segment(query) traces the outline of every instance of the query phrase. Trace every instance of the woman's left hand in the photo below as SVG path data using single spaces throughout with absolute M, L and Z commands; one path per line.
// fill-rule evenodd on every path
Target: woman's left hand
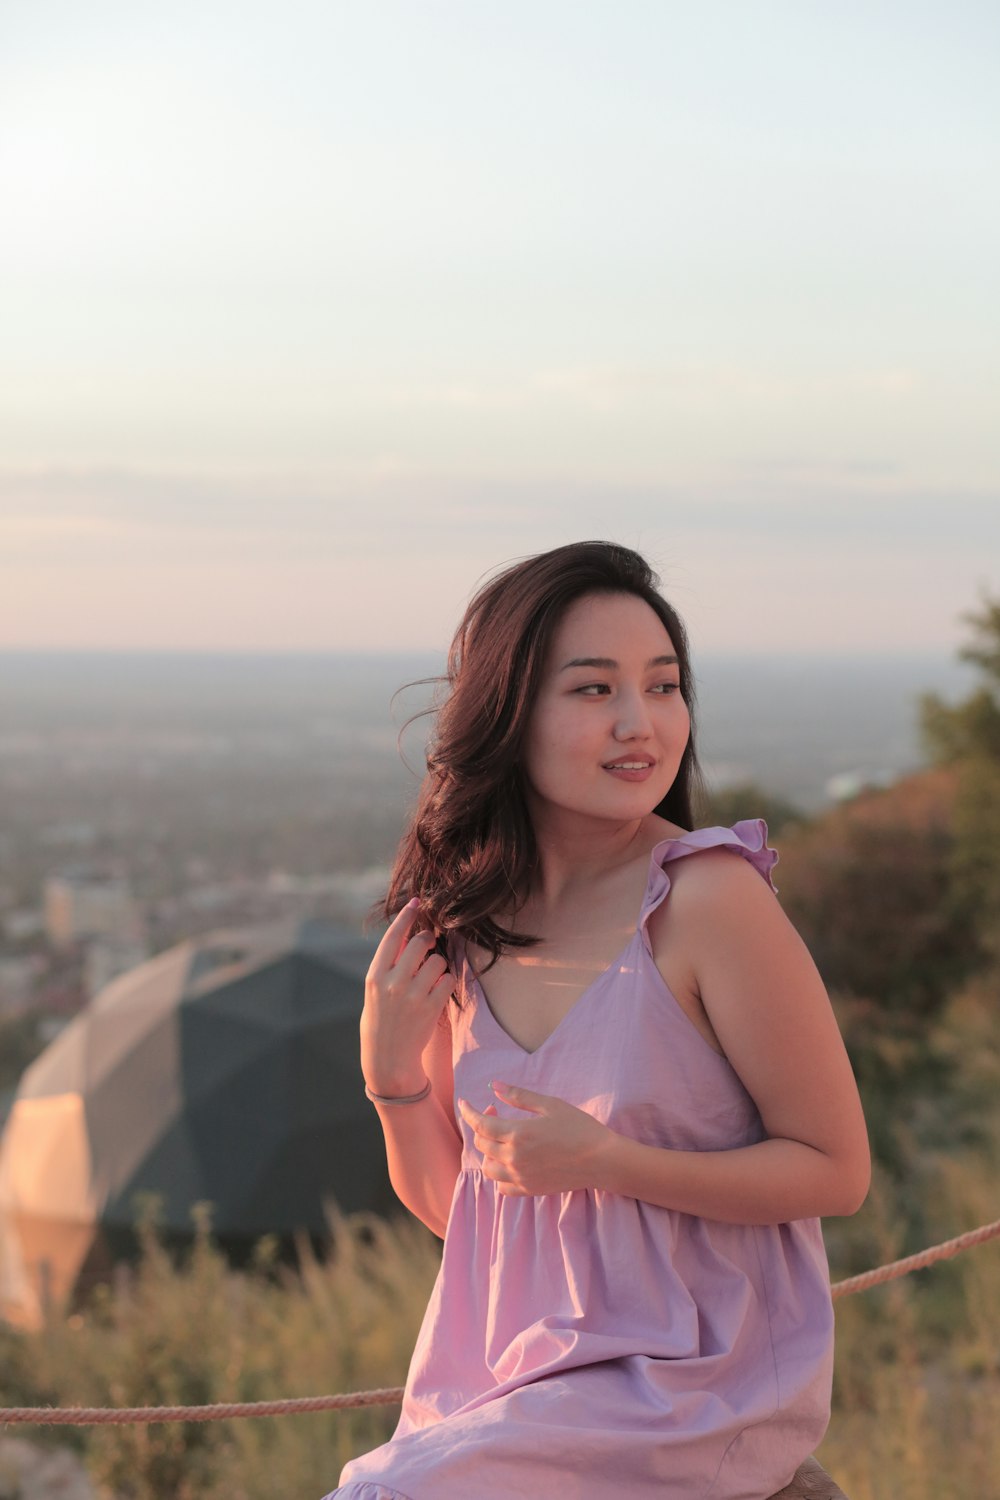
M 597 1187 L 598 1160 L 615 1134 L 589 1114 L 559 1098 L 495 1081 L 492 1089 L 500 1100 L 532 1114 L 532 1119 L 500 1119 L 491 1105 L 482 1113 L 460 1098 L 457 1104 L 464 1120 L 472 1128 L 476 1147 L 483 1153 L 483 1174 L 497 1182 L 499 1192 L 504 1195 L 539 1195 Z

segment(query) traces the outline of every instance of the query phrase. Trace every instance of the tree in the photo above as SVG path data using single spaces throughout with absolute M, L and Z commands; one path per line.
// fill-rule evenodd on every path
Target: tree
M 961 1077 L 962 1059 L 942 1039 L 949 1030 L 950 1003 L 983 965 L 983 956 L 966 912 L 955 905 L 949 889 L 956 777 L 949 767 L 917 772 L 888 788 L 869 791 L 787 832 L 775 876 L 782 905 L 807 945 L 830 992 L 863 1099 L 873 1154 L 898 1187 L 898 1207 L 915 1233 L 923 1226 L 919 1204 L 927 1187 L 922 1165 L 929 1152 L 984 1147 L 988 1139 L 977 1102 L 970 1098 Z
M 908 808 L 909 781 L 838 808 L 786 840 L 775 875 L 784 907 L 808 946 L 827 985 L 840 992 L 872 1000 L 892 1033 L 909 1030 L 921 1033 L 944 1006 L 951 991 L 977 968 L 976 942 L 964 912 L 954 909 L 945 890 L 954 842 L 950 829 L 940 820 L 919 821 Z
M 957 705 L 949 705 L 932 693 L 921 698 L 921 726 L 925 743 L 936 764 L 953 766 L 957 776 L 953 852 L 950 864 L 950 879 L 953 898 L 969 915 L 984 951 L 1000 963 L 1000 600 L 984 596 L 980 610 L 963 616 L 972 629 L 972 642 L 959 650 L 960 658 L 978 667 L 982 680 L 970 696 Z
M 769 835 L 772 839 L 787 826 L 802 821 L 806 816 L 797 806 L 751 782 L 747 782 L 709 792 L 700 811 L 699 822 L 700 826 L 716 826 L 731 827 L 734 823 L 746 819 L 762 818 L 767 822 Z

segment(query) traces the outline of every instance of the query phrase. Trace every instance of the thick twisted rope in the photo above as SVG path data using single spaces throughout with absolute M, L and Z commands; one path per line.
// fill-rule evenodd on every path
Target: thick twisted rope
M 286 1399 L 267 1402 L 222 1403 L 210 1405 L 119 1408 L 0 1408 L 0 1423 L 18 1423 L 36 1425 L 100 1425 L 106 1424 L 200 1422 L 237 1418 L 275 1416 L 342 1408 L 395 1404 L 402 1400 L 403 1387 L 396 1387 L 344 1394 Z
M 44 1408 L 22 1407 L 0 1408 L 0 1424 L 57 1425 L 89 1426 L 110 1424 L 198 1422 L 251 1417 L 264 1417 L 369 1406 L 397 1404 L 402 1400 L 404 1387 L 394 1387 L 342 1394 L 268 1401 L 205 1405 L 121 1408 Z M 957 1254 L 964 1250 L 1000 1236 L 1000 1219 L 916 1254 L 833 1284 L 831 1294 L 834 1300 L 906 1274 Z
M 832 1286 L 832 1297 L 835 1299 L 902 1276 L 940 1260 L 950 1258 L 963 1250 L 1000 1236 L 1000 1219 L 913 1255 L 836 1283 Z

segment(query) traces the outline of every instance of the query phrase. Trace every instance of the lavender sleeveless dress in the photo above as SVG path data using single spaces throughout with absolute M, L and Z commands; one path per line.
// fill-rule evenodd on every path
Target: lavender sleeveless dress
M 346 1464 L 334 1495 L 345 1500 L 598 1500 L 764 1500 L 785 1485 L 822 1438 L 829 1421 L 834 1321 L 827 1261 L 819 1219 L 760 1226 L 713 1221 L 595 1189 L 528 1197 L 500 1195 L 485 1175 L 468 1126 L 457 1116 L 465 1142 L 438 1275 L 412 1358 L 400 1421 L 390 1442 Z M 671 995 L 653 961 L 646 920 L 669 893 L 671 862 L 710 847 L 732 848 L 768 880 L 777 858 L 759 818 L 666 839 L 655 847 L 637 929 L 624 951 L 586 990 L 549 1038 L 531 1054 L 514 1042 L 492 1016 L 465 956 L 455 957 L 466 1004 L 452 1013 L 456 1094 L 485 1109 L 492 1077 L 564 1098 L 627 1137 L 673 1149 L 718 1151 L 760 1141 L 765 1134 L 758 1111 L 730 1064 L 707 1044 Z M 495 1100 L 500 1116 L 525 1117 L 523 1112 Z

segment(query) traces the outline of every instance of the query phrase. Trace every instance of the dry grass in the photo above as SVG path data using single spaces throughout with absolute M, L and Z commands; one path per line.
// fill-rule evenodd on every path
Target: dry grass
M 401 1384 L 439 1260 L 439 1243 L 415 1221 L 386 1222 L 360 1214 L 345 1221 L 333 1214 L 334 1252 L 322 1263 L 304 1251 L 300 1274 L 278 1269 L 266 1245 L 254 1271 L 232 1271 L 203 1228 L 187 1263 L 175 1265 L 148 1231 L 143 1258 L 135 1273 L 98 1292 L 85 1311 L 52 1322 L 37 1334 L 6 1336 L 20 1341 L 20 1392 L 10 1402 L 103 1405 L 193 1404 L 274 1399 Z M 202 1424 L 77 1429 L 98 1494 L 120 1500 L 270 1500 L 277 1496 L 317 1497 L 335 1487 L 346 1459 L 386 1440 L 395 1426 L 399 1408 L 377 1407 L 352 1411 Z
M 30 1335 L 5 1333 L 6 1401 L 123 1405 L 267 1399 L 401 1384 L 437 1265 L 439 1244 L 414 1221 L 385 1222 L 362 1216 L 334 1222 L 336 1253 L 322 1262 L 305 1253 L 299 1274 L 279 1270 L 265 1245 L 256 1269 L 232 1272 L 203 1229 L 186 1264 L 174 1265 L 150 1232 L 138 1270 L 96 1296 L 87 1310 Z M 833 1421 L 818 1456 L 852 1500 L 962 1500 L 992 1492 L 1000 1462 L 1000 1244 L 995 1241 L 965 1253 L 955 1261 L 839 1301 Z M 314 1500 L 335 1486 L 345 1460 L 386 1440 L 396 1423 L 396 1407 L 202 1425 L 76 1430 L 99 1494 L 112 1500 L 271 1500 L 279 1494 Z M 878 1175 L 869 1203 L 855 1219 L 830 1224 L 843 1264 L 834 1263 L 834 1277 L 898 1256 L 903 1245 L 886 1184 Z M 996 1216 L 989 1178 L 981 1167 L 953 1160 L 936 1178 L 937 1212 L 957 1232 Z
M 965 1500 L 994 1493 L 1000 1455 L 1000 1241 L 991 1241 L 917 1274 L 838 1300 L 834 1410 L 829 1432 L 817 1455 L 852 1500 Z M 996 1200 L 981 1170 L 956 1160 L 940 1173 L 941 1212 L 949 1214 L 955 1234 L 997 1218 Z M 884 1185 L 877 1176 L 865 1214 L 877 1240 L 880 1264 L 899 1257 L 902 1237 L 890 1219 Z

